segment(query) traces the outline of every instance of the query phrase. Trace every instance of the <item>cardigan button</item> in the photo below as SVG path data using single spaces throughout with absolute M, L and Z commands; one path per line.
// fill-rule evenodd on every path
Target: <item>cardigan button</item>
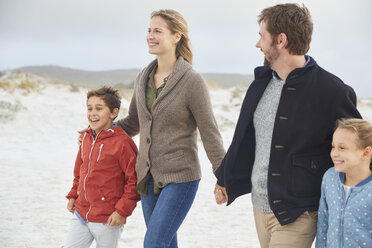
M 150 167 L 150 163 L 148 161 L 147 163 L 147 167 Z
M 152 120 L 151 116 L 148 116 L 148 120 L 151 121 Z
M 150 145 L 150 138 L 148 138 L 146 140 L 148 145 L 149 143 Z
M 103 197 L 100 199 L 103 201 L 106 199 Z
M 162 182 L 158 182 L 158 186 L 161 187 L 163 186 L 163 183 Z

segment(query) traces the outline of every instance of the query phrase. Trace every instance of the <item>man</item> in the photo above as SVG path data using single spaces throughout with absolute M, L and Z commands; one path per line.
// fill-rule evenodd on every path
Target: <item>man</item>
M 356 96 L 352 88 L 346 85 L 338 78 L 320 67 L 312 57 L 305 55 L 309 49 L 313 27 L 309 11 L 306 7 L 295 4 L 281 4 L 264 9 L 259 16 L 260 38 L 256 45 L 264 54 L 264 66 L 255 68 L 255 79 L 249 88 L 244 99 L 233 139 L 228 151 L 216 173 L 218 179 L 215 190 L 216 202 L 221 204 L 227 201 L 228 206 L 238 197 L 251 192 L 256 227 L 261 247 L 310 247 L 316 234 L 317 214 L 321 180 L 324 173 L 332 164 L 330 157 L 331 141 L 335 120 L 344 117 L 361 118 L 356 106 Z

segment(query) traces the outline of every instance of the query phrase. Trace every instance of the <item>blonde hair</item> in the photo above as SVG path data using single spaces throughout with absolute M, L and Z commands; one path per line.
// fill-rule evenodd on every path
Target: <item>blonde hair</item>
M 187 22 L 186 21 L 180 13 L 174 10 L 168 9 L 161 9 L 163 10 L 153 11 L 151 14 L 151 18 L 158 16 L 162 18 L 167 22 L 169 30 L 170 30 L 172 34 L 176 33 L 180 33 L 181 34 L 181 38 L 177 45 L 176 49 L 176 53 L 177 57 L 182 56 L 188 63 L 192 64 L 193 56 L 193 54 L 191 50 L 190 38 L 189 38 Z
M 369 146 L 371 146 L 372 148 L 372 124 L 366 120 L 350 118 L 349 119 L 343 118 L 338 120 L 337 119 L 336 128 L 345 129 L 350 131 L 356 134 L 358 139 L 357 143 L 361 149 L 363 149 Z

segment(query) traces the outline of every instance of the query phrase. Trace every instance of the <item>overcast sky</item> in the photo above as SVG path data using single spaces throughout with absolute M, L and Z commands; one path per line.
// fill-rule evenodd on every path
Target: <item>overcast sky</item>
M 200 72 L 213 72 L 251 74 L 254 68 L 263 63 L 263 54 L 254 46 L 259 38 L 258 31 L 257 16 L 263 8 L 279 3 L 288 2 L 304 3 L 310 10 L 314 24 L 313 38 L 309 53 L 322 67 L 338 76 L 354 88 L 360 97 L 372 97 L 372 64 L 371 60 L 372 28 L 372 0 L 305 0 L 301 1 L 239 0 L 191 0 L 185 1 L 169 0 L 5 0 L 0 0 L 0 71 L 31 65 L 58 65 L 72 68 L 90 70 L 99 70 L 143 68 L 155 57 L 149 55 L 145 39 L 151 11 L 163 8 L 171 8 L 180 12 L 188 22 L 194 56 L 194 68 Z

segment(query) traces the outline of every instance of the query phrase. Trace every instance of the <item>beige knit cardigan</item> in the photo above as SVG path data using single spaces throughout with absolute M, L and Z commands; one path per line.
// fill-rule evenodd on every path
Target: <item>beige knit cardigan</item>
M 225 153 L 221 137 L 212 110 L 209 93 L 205 82 L 200 75 L 192 69 L 191 65 L 180 56 L 177 60 L 174 68 L 165 86 L 153 104 L 151 114 L 147 109 L 145 100 L 146 86 L 149 74 L 157 63 L 156 59 L 140 72 L 136 79 L 134 90 L 127 117 L 117 122 L 131 137 L 140 133 L 140 144 L 136 167 L 138 182 L 142 180 L 150 170 L 156 184 L 161 188 L 171 183 L 189 182 L 201 178 L 201 171 L 198 157 L 197 138 L 197 129 L 198 127 L 205 150 L 215 172 L 221 163 Z

